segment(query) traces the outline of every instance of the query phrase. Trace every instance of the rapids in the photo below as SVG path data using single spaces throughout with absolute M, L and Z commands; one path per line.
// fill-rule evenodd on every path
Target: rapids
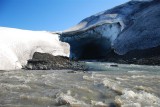
M 90 67 L 88 72 L 75 71 L 69 70 L 50 70 L 46 71 L 42 70 L 22 70 L 4 71 L 0 71 L 0 107 L 57 107 L 55 106 L 64 107 L 115 107 L 119 106 L 126 107 L 160 107 L 160 67 L 156 66 L 127 65 L 123 64 L 104 63 L 94 62 L 85 62 Z

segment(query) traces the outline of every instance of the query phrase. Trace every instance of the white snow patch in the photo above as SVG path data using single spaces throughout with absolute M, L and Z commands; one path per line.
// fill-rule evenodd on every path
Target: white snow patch
M 106 20 L 108 19 L 104 20 L 103 17 L 104 17 L 103 15 L 100 19 L 100 20 L 93 24 L 87 26 L 87 27 L 85 26 L 89 23 L 87 22 L 83 22 L 69 29 L 64 31 L 63 33 L 67 32 L 80 31 L 84 31 L 91 28 L 95 28 L 94 27 L 106 24 L 110 24 L 119 23 L 121 26 L 121 32 L 126 26 L 120 17 L 118 18 L 113 18 Z
M 6 70 L 17 69 L 21 69 L 23 65 L 25 65 L 26 64 L 28 59 L 31 59 L 35 51 L 36 52 L 49 53 L 53 55 L 56 55 L 69 56 L 69 46 L 68 44 L 60 42 L 59 39 L 59 35 L 50 33 L 45 31 L 35 31 L 23 30 L 12 28 L 10 28 L 0 27 L 0 51 L 0 70 Z M 67 50 L 68 48 L 68 51 L 65 50 Z
M 75 26 L 70 28 L 70 29 L 63 31 L 64 32 L 76 31 L 82 29 L 86 26 L 88 22 L 81 22 L 83 23 L 79 23 L 79 24 Z

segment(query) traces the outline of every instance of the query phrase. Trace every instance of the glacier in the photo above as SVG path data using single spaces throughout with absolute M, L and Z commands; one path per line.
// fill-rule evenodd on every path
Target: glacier
M 36 31 L 24 30 L 13 28 L 0 27 L 0 38 L 1 36 L 0 43 L 0 70 L 11 70 L 20 69 L 25 65 L 27 64 L 27 60 L 31 59 L 34 53 L 37 52 L 45 53 L 49 53 L 55 56 L 59 55 L 64 56 L 69 56 L 69 45 L 66 43 L 59 41 L 59 36 L 58 34 L 54 34 L 46 31 Z
M 73 27 L 60 33 L 60 35 L 61 41 L 69 43 L 71 48 L 70 53 L 70 58 L 73 59 L 97 59 L 107 57 L 112 57 L 116 56 L 120 57 L 127 54 L 130 57 L 139 57 L 139 55 L 145 55 L 144 50 L 157 47 L 160 46 L 160 34 L 159 30 L 160 26 L 158 22 L 160 22 L 160 4 L 159 0 L 132 0 L 128 2 L 120 5 L 113 8 L 96 14 L 86 18 L 80 22 L 80 23 Z M 158 49 L 155 49 L 155 54 L 159 53 Z M 135 51 L 141 51 L 137 54 L 135 54 Z
M 34 53 L 37 52 L 45 53 L 49 53 L 55 56 L 58 55 L 64 56 L 68 56 L 72 59 L 76 60 L 83 59 L 90 59 L 119 58 L 120 57 L 129 58 L 124 55 L 129 55 L 129 57 L 135 58 L 143 56 L 148 57 L 160 54 L 160 24 L 157 22 L 160 22 L 160 4 L 159 0 L 132 0 L 120 5 L 113 8 L 96 14 L 86 18 L 79 23 L 75 26 L 64 31 L 56 32 L 38 31 L 34 31 L 24 30 L 12 28 L 0 27 L 0 37 L 1 35 L 0 44 L 0 69 L 2 70 L 21 69 L 27 62 L 27 60 L 31 59 Z

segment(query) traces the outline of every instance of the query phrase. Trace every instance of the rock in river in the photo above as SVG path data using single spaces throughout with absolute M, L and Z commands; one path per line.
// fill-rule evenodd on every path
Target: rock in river
M 87 69 L 85 65 L 84 66 L 83 62 L 70 61 L 68 57 L 62 56 L 54 56 L 50 54 L 46 53 L 43 53 L 35 52 L 32 58 L 33 59 L 28 60 L 28 61 L 27 65 L 23 68 L 25 69 L 32 70 L 50 70 L 65 69 L 81 70 L 85 70 Z

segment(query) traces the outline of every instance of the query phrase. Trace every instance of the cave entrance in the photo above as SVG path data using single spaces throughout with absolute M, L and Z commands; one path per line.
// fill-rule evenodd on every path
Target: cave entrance
M 103 46 L 99 43 L 92 42 L 87 44 L 86 44 L 82 46 L 82 53 L 80 57 L 81 60 L 85 60 L 83 59 L 87 60 L 96 59 L 100 59 L 104 58 L 104 51 Z

